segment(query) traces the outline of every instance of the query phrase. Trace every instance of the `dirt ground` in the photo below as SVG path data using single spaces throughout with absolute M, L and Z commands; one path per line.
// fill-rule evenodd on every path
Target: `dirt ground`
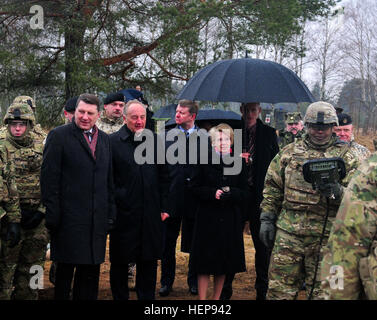
M 232 300 L 254 300 L 256 295 L 254 287 L 255 278 L 254 259 L 255 252 L 250 235 L 245 233 L 244 236 L 245 252 L 247 271 L 236 275 L 233 284 L 233 293 Z M 196 300 L 198 296 L 194 296 L 189 293 L 186 280 L 188 261 L 188 254 L 180 252 L 180 237 L 177 242 L 177 255 L 176 278 L 174 283 L 173 290 L 168 297 L 161 298 L 158 294 L 160 287 L 160 262 L 158 266 L 158 276 L 156 290 L 156 300 Z M 101 271 L 99 295 L 99 300 L 112 300 L 109 279 L 109 273 L 110 265 L 108 259 L 108 251 L 105 262 L 101 267 Z M 49 300 L 53 299 L 53 285 L 49 282 L 48 277 L 51 261 L 47 261 L 45 265 L 44 289 L 40 291 L 40 300 Z M 370 151 L 374 152 L 373 138 L 377 138 L 376 134 L 365 136 L 355 134 L 355 140 L 359 143 L 367 147 Z M 135 292 L 131 291 L 130 296 L 130 300 L 136 300 L 136 296 Z M 208 296 L 212 295 L 212 286 L 209 286 Z M 299 299 L 305 299 L 302 291 L 299 296 Z
M 255 282 L 254 259 L 255 252 L 250 235 L 244 234 L 245 249 L 245 253 L 247 268 L 247 272 L 237 274 L 233 283 L 233 293 L 232 300 L 255 300 L 255 295 L 254 282 Z M 177 239 L 177 253 L 176 276 L 173 288 L 173 290 L 168 297 L 161 298 L 158 294 L 158 290 L 160 289 L 160 260 L 158 266 L 158 274 L 156 290 L 156 300 L 194 300 L 198 299 L 198 296 L 194 296 L 189 293 L 186 280 L 188 261 L 188 254 L 180 252 L 180 238 Z M 110 265 L 108 259 L 108 249 L 107 247 L 106 261 L 101 266 L 101 273 L 98 300 L 112 300 L 109 278 Z M 46 261 L 45 265 L 44 282 L 44 289 L 40 291 L 40 300 L 49 300 L 53 299 L 53 286 L 48 279 L 51 261 Z M 136 293 L 133 291 L 130 292 L 130 300 L 136 300 Z M 209 286 L 208 296 L 212 295 L 212 286 Z

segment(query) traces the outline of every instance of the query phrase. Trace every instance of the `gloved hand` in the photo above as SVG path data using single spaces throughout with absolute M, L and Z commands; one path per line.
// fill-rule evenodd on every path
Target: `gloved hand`
M 232 194 L 230 189 L 229 191 L 225 192 L 222 193 L 220 197 L 220 200 L 223 201 L 227 201 L 232 200 Z
M 324 196 L 327 198 L 332 199 L 339 199 L 342 197 L 343 193 L 343 186 L 342 186 L 338 183 L 327 183 L 329 184 L 320 185 L 319 188 L 319 192 Z
M 260 218 L 261 223 L 259 237 L 260 239 L 266 247 L 271 249 L 273 247 L 276 231 L 276 227 L 275 223 L 277 219 L 277 217 L 274 213 L 266 212 L 262 212 Z
M 9 247 L 12 248 L 14 247 L 20 242 L 21 234 L 20 224 L 18 223 L 9 223 L 7 228 L 7 232 L 5 240 L 8 241 L 10 241 Z
M 22 210 L 21 227 L 26 230 L 27 230 L 36 228 L 41 222 L 45 216 L 44 214 L 38 211 L 28 212 L 30 211 L 24 212 Z

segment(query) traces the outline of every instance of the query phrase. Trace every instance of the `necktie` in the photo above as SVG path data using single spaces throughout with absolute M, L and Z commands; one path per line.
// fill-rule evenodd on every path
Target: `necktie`
M 89 140 L 90 143 L 92 140 L 92 132 L 88 131 L 85 132 L 85 133 L 87 136 Z

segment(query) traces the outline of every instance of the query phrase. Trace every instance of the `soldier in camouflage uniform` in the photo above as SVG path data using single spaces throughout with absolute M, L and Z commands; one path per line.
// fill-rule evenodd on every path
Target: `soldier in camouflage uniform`
M 35 120 L 34 125 L 31 130 L 31 134 L 33 138 L 35 141 L 45 143 L 45 142 L 47 135 L 43 130 L 40 124 L 37 124 Z M 13 103 L 27 103 L 31 108 L 35 117 L 36 110 L 36 106 L 34 101 L 31 97 L 27 96 L 18 96 L 14 99 Z M 4 137 L 0 135 L 0 139 Z
M 323 245 L 325 244 L 334 218 L 338 209 L 343 190 L 358 165 L 358 158 L 352 151 L 349 145 L 339 140 L 333 132 L 333 126 L 339 124 L 334 107 L 330 104 L 321 101 L 311 104 L 308 108 L 304 120 L 307 131 L 302 140 L 287 146 L 277 154 L 270 164 L 266 177 L 263 194 L 260 235 L 261 240 L 269 247 L 273 247 L 269 270 L 269 284 L 268 299 L 295 299 L 305 280 L 307 296 L 311 292 L 318 256 L 318 251 L 327 208 L 327 199 L 329 199 L 329 217 L 323 240 Z M 343 158 L 346 166 L 347 176 L 341 183 L 333 183 L 322 186 L 321 190 L 313 190 L 312 185 L 305 181 L 303 175 L 303 165 L 306 160 L 339 157 Z M 320 282 L 316 279 L 313 294 L 314 299 L 321 299 Z
M 283 130 L 279 130 L 279 135 L 278 139 L 279 149 L 281 150 L 282 148 L 298 139 L 301 139 L 304 132 L 303 130 L 304 128 L 301 115 L 299 112 L 292 112 L 286 114 L 285 117 L 286 128 Z
M 38 291 L 30 287 L 30 280 L 32 276 L 29 269 L 33 266 L 41 266 L 43 270 L 48 240 L 48 234 L 44 222 L 45 209 L 41 202 L 40 181 L 40 171 L 42 163 L 43 143 L 34 139 L 31 130 L 35 122 L 34 113 L 27 103 L 13 103 L 8 109 L 3 121 L 7 125 L 8 131 L 5 139 L 0 140 L 0 145 L 7 150 L 9 156 L 15 167 L 16 182 L 20 200 L 21 218 L 21 242 L 14 247 L 3 245 L 3 257 L 0 269 L 2 287 L 0 294 L 1 299 L 35 300 L 38 299 Z
M 354 139 L 353 133 L 352 132 L 353 130 L 352 119 L 348 114 L 342 113 L 338 115 L 338 119 L 339 125 L 334 128 L 335 133 L 336 133 L 340 140 L 344 141 L 350 144 L 351 148 L 353 148 L 355 153 L 358 154 L 360 160 L 363 160 L 369 157 L 371 153 L 370 153 L 369 149 L 357 143 Z
M 101 114 L 100 118 L 97 120 L 96 125 L 98 128 L 108 134 L 113 133 L 117 131 L 123 126 L 124 122 L 123 111 L 125 104 L 124 100 L 124 96 L 121 92 L 114 93 L 108 94 L 104 100 L 104 110 Z
M 359 167 L 345 191 L 344 196 L 332 228 L 322 263 L 322 271 L 321 276 L 322 282 L 322 286 L 326 294 L 327 299 L 364 299 L 377 300 L 377 153 L 374 153 Z

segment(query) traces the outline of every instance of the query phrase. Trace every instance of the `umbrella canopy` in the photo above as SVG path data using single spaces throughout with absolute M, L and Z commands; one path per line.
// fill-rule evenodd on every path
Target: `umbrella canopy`
M 141 91 L 134 89 L 125 89 L 118 91 L 120 92 L 124 95 L 125 99 L 125 102 L 130 101 L 128 100 L 138 99 L 143 96 L 143 93 Z
M 207 66 L 196 73 L 183 88 L 177 96 L 177 99 L 182 99 L 224 102 L 265 102 L 269 103 L 288 102 L 314 102 L 315 100 L 309 90 L 300 78 L 294 72 L 280 64 L 270 61 L 258 59 L 243 58 L 241 59 L 232 59 L 219 61 Z
M 153 119 L 160 120 L 168 120 L 172 118 L 175 118 L 175 116 L 177 104 L 169 104 L 169 105 L 162 107 L 154 113 Z

